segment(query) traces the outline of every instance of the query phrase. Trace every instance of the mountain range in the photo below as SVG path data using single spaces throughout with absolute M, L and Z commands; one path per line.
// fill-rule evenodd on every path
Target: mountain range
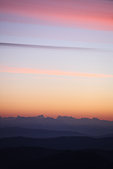
M 96 118 L 88 119 L 90 118 L 85 118 L 77 119 L 72 117 L 64 116 L 59 116 L 55 119 L 56 118 L 46 117 L 45 117 L 42 115 L 34 117 L 24 117 L 20 116 L 16 117 L 0 117 L 0 137 L 5 137 L 9 136 L 14 137 L 12 136 L 17 136 L 38 137 L 43 137 L 41 138 L 47 137 L 66 136 L 80 136 L 101 137 L 106 137 L 113 136 L 113 121 L 101 120 Z

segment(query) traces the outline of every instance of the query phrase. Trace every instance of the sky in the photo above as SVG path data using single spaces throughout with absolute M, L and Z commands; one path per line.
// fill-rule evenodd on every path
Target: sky
M 42 114 L 46 116 L 56 117 L 59 115 L 72 116 L 77 118 L 86 117 L 91 118 L 95 117 L 100 119 L 113 120 L 113 1 L 109 0 L 30 0 L 0 0 L 0 116 L 6 117 L 7 116 L 15 116 L 19 115 L 24 116 L 34 116 Z

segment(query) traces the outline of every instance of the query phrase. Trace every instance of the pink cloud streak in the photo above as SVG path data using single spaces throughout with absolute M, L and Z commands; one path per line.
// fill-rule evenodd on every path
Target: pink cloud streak
M 44 1 L 38 0 L 39 1 L 29 0 L 29 4 L 27 0 L 19 0 L 21 1 L 15 0 L 5 0 L 0 2 L 0 9 L 1 13 L 9 14 L 13 14 L 30 18 L 44 21 L 45 23 L 62 24 L 73 26 L 77 26 L 89 28 L 93 29 L 112 30 L 113 30 L 113 3 L 109 1 L 110 2 L 100 1 L 91 1 L 87 0 L 83 1 L 75 1 L 69 0 L 71 1 L 63 0 L 60 1 L 56 0 L 48 0 Z
M 0 72 L 3 73 L 8 73 L 23 74 L 32 74 L 47 75 L 61 76 L 65 76 L 78 77 L 82 77 L 97 78 L 113 78 L 113 75 L 109 74 L 104 74 L 88 73 L 72 72 L 63 71 L 57 70 L 42 70 L 38 69 L 26 68 L 20 68 L 12 67 L 4 66 L 0 66 Z

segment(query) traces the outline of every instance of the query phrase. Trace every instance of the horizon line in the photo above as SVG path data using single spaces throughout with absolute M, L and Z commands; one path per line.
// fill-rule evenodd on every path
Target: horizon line
M 59 115 L 55 117 L 43 115 L 44 114 L 39 114 L 41 115 L 31 116 L 23 116 L 19 115 L 13 116 L 0 116 L 0 118 L 19 118 L 17 117 L 24 118 L 37 118 L 38 117 L 47 118 L 45 119 L 49 118 L 54 119 L 58 119 L 59 117 L 63 117 L 70 118 L 78 120 L 84 119 L 93 120 L 94 119 L 102 121 L 106 121 L 113 122 L 113 120 L 99 119 L 101 118 L 95 117 L 84 117 L 86 116 L 78 118 L 77 118 L 73 116 Z

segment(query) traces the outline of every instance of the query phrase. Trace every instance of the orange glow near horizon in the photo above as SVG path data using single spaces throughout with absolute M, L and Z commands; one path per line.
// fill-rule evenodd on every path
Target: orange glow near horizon
M 104 81 L 99 78 L 94 77 L 90 78 L 86 76 L 83 80 L 82 77 L 72 77 L 64 79 L 64 78 L 59 79 L 49 78 L 48 73 L 47 75 L 43 75 L 42 79 L 35 78 L 36 74 L 34 77 L 30 76 L 26 77 L 26 74 L 11 73 L 13 74 L 9 74 L 12 78 L 11 80 L 5 79 L 2 87 L 0 102 L 0 116 L 15 116 L 19 115 L 26 116 L 36 116 L 42 114 L 47 116 L 56 117 L 59 115 L 72 116 L 77 118 L 86 117 L 90 118 L 95 117 L 102 119 L 113 120 L 113 103 L 112 105 L 113 96 L 111 90 L 107 89 L 107 93 L 105 88 L 100 87 Z M 18 75 L 18 78 L 14 77 Z M 45 76 L 47 76 L 46 78 L 45 80 Z M 21 78 L 24 77 L 25 79 Z
M 34 117 L 42 115 L 45 117 L 49 117 L 56 118 L 59 116 L 64 116 L 76 118 L 78 119 L 83 118 L 87 118 L 91 119 L 93 118 L 97 118 L 101 120 L 104 120 L 113 121 L 112 112 L 109 114 L 107 116 L 105 112 L 105 114 L 101 113 L 94 113 L 76 112 L 78 113 L 74 112 L 73 113 L 67 112 L 59 112 L 55 113 L 55 111 L 53 112 L 45 112 L 45 113 L 41 111 L 37 112 L 22 112 L 24 111 L 20 112 L 19 111 L 15 112 L 11 112 L 8 110 L 9 113 L 6 112 L 0 113 L 0 117 L 15 117 L 19 116 L 26 117 Z

